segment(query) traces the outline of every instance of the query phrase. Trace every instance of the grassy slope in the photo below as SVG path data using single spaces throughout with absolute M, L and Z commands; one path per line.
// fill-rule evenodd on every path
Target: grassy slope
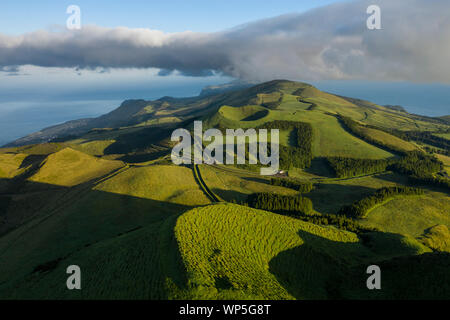
M 254 128 L 266 122 L 276 120 L 299 121 L 310 123 L 313 127 L 314 136 L 313 141 L 313 152 L 314 156 L 350 156 L 358 158 L 363 158 L 380 159 L 392 157 L 393 154 L 371 145 L 352 135 L 344 130 L 336 118 L 319 111 L 308 111 L 302 110 L 292 111 L 292 105 L 296 102 L 290 102 L 289 111 L 284 109 L 284 104 L 282 103 L 277 110 L 270 110 L 269 114 L 261 119 L 253 121 L 236 121 L 222 115 L 220 111 L 207 120 L 208 126 L 214 126 L 219 124 L 224 127 L 233 128 Z M 282 133 L 283 136 L 281 142 L 286 143 L 286 137 L 287 133 Z M 241 108 L 232 108 L 238 110 Z M 239 114 L 239 111 L 234 112 Z
M 230 204 L 219 204 L 194 209 L 180 216 L 174 215 L 150 219 L 148 215 L 141 212 L 140 224 L 146 222 L 145 227 L 136 230 L 136 211 L 129 210 L 134 217 L 123 215 L 119 224 L 115 213 L 103 210 L 84 213 L 79 210 L 73 210 L 53 217 L 33 226 L 15 240 L 15 250 L 4 248 L 5 240 L 13 238 L 12 233 L 0 240 L 0 253 L 3 262 L 0 266 L 0 298 L 27 298 L 38 297 L 52 299 L 58 298 L 77 299 L 101 298 L 152 299 L 165 298 L 186 299 L 223 299 L 246 298 L 269 299 L 325 299 L 333 296 L 328 287 L 346 274 L 347 268 L 393 256 L 423 253 L 424 249 L 419 243 L 400 237 L 385 236 L 381 234 L 372 236 L 370 249 L 362 244 L 355 234 L 330 227 L 326 228 L 267 212 Z M 82 291 L 72 291 L 65 289 L 65 267 L 77 263 L 82 269 Z M 34 266 L 47 262 L 48 270 L 42 273 L 33 272 Z M 46 237 L 35 238 L 37 234 L 46 234 Z M 65 224 L 66 228 L 54 228 Z M 13 278 L 8 276 L 14 269 Z M 104 221 L 92 229 L 99 221 Z M 386 253 L 385 246 L 391 250 Z
M 435 155 L 439 160 L 443 162 L 444 166 L 444 170 L 450 175 L 450 157 L 443 155 L 439 154 L 435 154 Z
M 23 161 L 27 156 L 26 154 L 18 154 L 7 153 L 3 154 L 0 154 L 0 178 L 12 178 L 22 172 L 21 166 Z
M 98 178 L 124 166 L 123 162 L 99 159 L 88 155 L 70 148 L 66 148 L 48 156 L 45 162 L 38 172 L 30 178 L 31 181 L 56 185 L 65 186 L 72 186 Z
M 377 189 L 384 187 L 395 186 L 401 185 L 406 182 L 405 178 L 399 175 L 391 173 L 385 173 L 371 176 L 344 179 L 320 179 L 312 192 L 304 195 L 313 201 L 314 207 L 316 210 L 322 213 L 337 213 L 342 206 L 351 204 L 356 201 L 361 199 L 371 194 Z
M 385 145 L 392 147 L 398 150 L 407 151 L 411 151 L 418 150 L 417 146 L 412 143 L 403 140 L 399 138 L 382 131 L 370 128 L 360 128 L 364 133 L 368 135 L 378 142 Z
M 264 107 L 248 105 L 249 106 L 245 106 L 237 108 L 228 106 L 222 106 L 218 111 L 220 115 L 224 117 L 233 121 L 249 121 L 248 119 L 258 120 L 261 118 L 263 118 L 269 114 L 269 111 Z
M 223 299 L 244 298 L 267 299 L 322 299 L 332 297 L 329 287 L 336 277 L 342 276 L 345 269 L 372 260 L 376 260 L 386 256 L 386 251 L 375 254 L 374 250 L 380 250 L 380 243 L 374 243 L 372 251 L 363 245 L 355 234 L 331 228 L 326 228 L 271 213 L 235 205 L 222 204 L 192 210 L 179 218 L 175 228 L 175 232 L 182 258 L 185 264 L 188 280 L 187 285 L 179 294 L 180 298 Z M 389 255 L 416 254 L 427 250 L 422 246 L 413 240 L 406 241 L 401 236 L 387 238 L 380 235 L 380 242 L 393 248 Z
M 426 230 L 423 236 L 420 238 L 423 243 L 434 250 L 445 252 L 450 252 L 450 233 L 449 228 L 445 225 L 436 225 Z
M 253 91 L 249 90 L 236 93 L 234 98 L 226 101 L 231 106 L 223 106 L 217 113 L 204 117 L 209 127 L 219 125 L 230 128 L 249 128 L 258 126 L 268 121 L 278 120 L 301 121 L 310 122 L 313 126 L 314 132 L 313 151 L 315 156 L 346 156 L 376 159 L 391 157 L 392 154 L 367 143 L 345 131 L 333 115 L 339 114 L 353 118 L 364 123 L 387 128 L 395 128 L 403 130 L 435 130 L 444 127 L 438 123 L 427 121 L 423 118 L 411 116 L 405 113 L 393 110 L 367 102 L 361 103 L 350 101 L 334 95 L 323 92 L 313 87 L 299 83 L 280 82 L 269 86 L 261 86 L 257 88 L 265 94 L 260 93 L 257 98 L 252 98 Z M 418 149 L 414 144 L 407 142 L 375 129 L 366 129 L 374 138 L 407 151 Z M 265 108 L 261 106 L 248 106 L 249 103 L 262 103 L 268 92 L 272 94 L 271 100 L 278 100 L 281 93 L 281 101 L 275 109 L 268 110 L 268 114 L 263 117 L 257 117 L 251 121 L 240 121 L 244 119 L 249 119 L 247 115 L 253 114 Z M 286 143 L 285 136 L 282 142 Z
M 64 198 L 64 207 L 48 210 L 47 215 L 33 220 L 0 238 L 0 257 L 2 262 L 0 266 L 0 284 L 10 281 L 22 281 L 30 275 L 35 267 L 53 261 L 66 258 L 72 254 L 98 242 L 111 238 L 128 231 L 163 219 L 174 212 L 179 212 L 188 207 L 169 204 L 150 200 L 95 191 L 89 191 L 82 194 L 77 193 Z M 1 296 L 9 295 L 5 288 L 0 286 Z M 69 262 L 76 264 L 76 259 Z
M 448 140 L 450 140 L 450 133 L 443 133 L 439 134 L 440 133 L 436 134 L 435 135 L 439 137 L 446 138 Z
M 187 298 L 204 298 L 213 299 L 246 298 L 287 299 L 294 298 L 279 282 L 274 274 L 270 272 L 270 268 L 279 268 L 272 260 L 283 251 L 291 250 L 302 245 L 306 242 L 298 233 L 300 232 L 326 239 L 322 244 L 318 238 L 317 243 L 329 256 L 325 257 L 308 246 L 299 257 L 299 265 L 284 265 L 286 274 L 295 270 L 302 280 L 301 291 L 304 298 L 316 298 L 325 297 L 324 284 L 326 277 L 332 270 L 323 270 L 323 263 L 328 259 L 344 260 L 355 254 L 359 249 L 357 236 L 340 231 L 326 229 L 299 221 L 265 212 L 233 205 L 225 204 L 212 207 L 195 209 L 180 217 L 175 228 L 175 233 L 188 276 L 190 286 L 182 293 Z M 326 241 L 343 243 L 342 249 L 324 245 Z M 303 259 L 308 259 L 309 264 L 300 264 Z M 317 272 L 319 267 L 324 274 Z
M 111 145 L 116 141 L 114 140 L 102 140 L 86 141 L 83 139 L 78 140 L 80 141 L 70 141 L 71 148 L 93 156 L 103 156 L 104 154 L 105 149 Z
M 297 194 L 294 190 L 270 185 L 270 179 L 263 176 L 252 174 L 245 171 L 222 166 L 218 167 L 202 165 L 200 167 L 202 177 L 211 190 L 225 200 L 228 201 L 236 200 L 237 202 L 244 201 L 248 194 L 258 192 L 270 192 L 289 195 Z
M 209 199 L 205 195 L 195 181 L 192 170 L 186 167 L 171 165 L 156 165 L 145 167 L 133 167 L 97 185 L 95 189 L 111 193 L 127 195 L 135 197 L 150 199 L 188 205 L 202 205 L 210 203 Z
M 304 122 L 310 122 L 313 126 L 314 133 L 313 148 L 313 156 L 344 156 L 358 158 L 379 159 L 388 158 L 393 156 L 391 153 L 371 145 L 352 135 L 343 129 L 336 118 L 321 114 L 313 115 L 305 114 Z
M 52 185 L 29 182 L 33 190 L 57 188 L 48 194 L 41 192 L 40 197 L 47 196 L 48 205 L 41 208 L 39 215 L 27 223 L 4 235 L 0 239 L 0 298 L 21 297 L 66 297 L 67 291 L 64 286 L 64 282 L 54 282 L 65 277 L 63 268 L 70 264 L 85 263 L 102 273 L 105 269 L 102 260 L 114 274 L 107 274 L 106 278 L 98 277 L 99 281 L 112 282 L 115 289 L 126 283 L 130 283 L 130 279 L 120 278 L 123 282 L 118 283 L 114 281 L 121 272 L 108 263 L 108 259 L 121 258 L 117 263 L 136 261 L 141 258 L 142 252 L 135 238 L 130 240 L 133 244 L 125 251 L 114 251 L 126 245 L 114 241 L 137 228 L 142 228 L 146 230 L 141 241 L 149 241 L 148 255 L 152 257 L 157 254 L 153 248 L 159 240 L 154 237 L 154 232 L 161 233 L 170 238 L 170 228 L 165 232 L 159 224 L 174 215 L 192 208 L 187 205 L 200 205 L 210 203 L 193 179 L 192 171 L 186 167 L 163 166 L 132 168 L 109 177 L 92 188 L 86 185 L 69 188 L 57 187 Z M 129 287 L 126 291 L 109 292 L 105 283 L 90 284 L 94 287 L 94 292 L 86 293 L 91 297 L 121 297 L 162 298 L 161 292 L 149 283 L 145 290 L 148 297 L 141 290 L 127 296 L 133 289 Z M 141 260 L 144 269 L 139 269 L 143 277 L 148 277 L 152 263 L 159 266 L 161 260 L 150 258 L 152 262 Z M 49 275 L 32 272 L 38 265 L 50 265 L 58 271 Z M 14 286 L 21 282 L 20 289 L 12 291 L 10 286 Z M 48 195 L 58 193 L 60 198 L 50 199 Z M 102 251 L 104 246 L 109 247 L 107 252 Z M 154 276 L 162 278 L 162 272 Z M 71 298 L 80 298 L 77 294 Z
M 176 258 L 176 248 L 171 237 L 174 221 L 173 217 L 166 220 L 150 224 L 144 228 L 115 235 L 84 246 L 75 247 L 49 270 L 45 272 L 33 272 L 30 268 L 25 279 L 15 279 L 0 285 L 0 297 L 10 299 L 18 298 L 23 299 L 39 297 L 43 299 L 167 299 L 169 295 L 165 285 L 168 274 L 176 280 L 183 271 L 177 269 L 180 264 L 170 262 L 172 253 Z M 82 271 L 82 290 L 68 291 L 65 285 L 67 277 L 65 270 L 71 264 L 78 264 Z M 16 272 L 20 273 L 24 266 Z
M 442 193 L 434 192 L 428 192 L 422 196 L 396 198 L 379 207 L 375 208 L 362 223 L 368 226 L 376 227 L 383 231 L 410 235 L 416 237 L 422 235 L 425 229 L 440 224 L 442 224 L 450 227 L 450 197 Z

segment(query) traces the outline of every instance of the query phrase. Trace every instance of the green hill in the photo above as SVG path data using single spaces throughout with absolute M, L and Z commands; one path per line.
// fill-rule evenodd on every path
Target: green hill
M 26 281 L 11 278 L 0 286 L 0 297 L 4 295 L 11 286 L 15 288 L 10 298 L 25 298 L 30 297 L 83 299 L 106 298 L 146 299 L 150 298 L 219 299 L 253 298 L 258 299 L 322 299 L 334 297 L 329 285 L 340 286 L 335 277 L 343 276 L 347 270 L 372 260 L 383 259 L 387 254 L 376 248 L 392 247 L 390 255 L 419 254 L 423 249 L 419 243 L 405 242 L 402 237 L 390 237 L 378 236 L 381 243 L 372 242 L 371 247 L 366 247 L 355 234 L 333 228 L 326 228 L 275 214 L 231 204 L 218 204 L 192 210 L 178 217 L 174 217 L 100 241 L 75 249 L 68 255 L 31 269 Z M 82 292 L 65 290 L 64 265 L 77 262 L 86 274 Z
M 181 98 L 164 97 L 154 101 L 128 100 L 109 114 L 93 119 L 81 119 L 46 129 L 21 139 L 0 150 L 0 299 L 414 299 L 449 299 L 449 240 L 450 216 L 448 142 L 447 136 L 450 126 L 444 119 L 412 115 L 400 109 L 323 92 L 308 84 L 284 80 L 276 80 L 256 85 L 233 85 L 207 89 L 199 97 Z M 172 147 L 171 134 L 176 127 L 192 130 L 194 120 L 203 120 L 203 130 L 210 128 L 280 128 L 280 148 L 284 172 L 269 177 L 260 175 L 258 165 L 174 165 L 170 158 Z M 382 269 L 382 291 L 366 290 L 366 267 L 377 263 Z M 66 289 L 66 267 L 75 264 L 82 269 L 82 291 Z M 354 203 L 371 204 L 364 219 L 353 216 L 346 210 Z M 373 198 L 390 189 L 391 195 L 377 202 Z M 414 186 L 415 195 L 393 191 L 407 189 Z M 255 194 L 262 203 L 254 204 Z M 252 206 L 263 208 L 271 211 L 256 210 Z
M 67 148 L 48 156 L 41 168 L 30 179 L 30 181 L 65 186 L 72 186 L 98 178 L 107 174 L 124 166 L 123 162 L 106 160 L 95 158 L 78 151 L 68 148 Z
M 95 187 L 95 190 L 99 190 L 110 193 L 127 195 L 142 198 L 177 203 L 191 206 L 209 204 L 210 202 L 195 180 L 192 170 L 186 167 L 162 165 L 155 165 L 146 167 L 134 167 L 122 172 L 107 180 L 102 182 Z
M 23 161 L 24 161 L 27 156 L 26 154 L 20 154 L 6 153 L 4 154 L 0 154 L 0 163 L 2 164 L 0 168 L 0 178 L 11 178 L 21 173 L 24 170 L 21 170 Z

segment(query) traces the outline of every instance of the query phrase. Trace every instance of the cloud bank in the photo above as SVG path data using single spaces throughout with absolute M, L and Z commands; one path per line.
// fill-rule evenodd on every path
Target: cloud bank
M 305 13 L 286 15 L 254 22 L 221 32 L 211 33 L 196 33 L 192 32 L 170 33 L 147 29 L 132 29 L 124 27 L 106 28 L 95 26 L 83 26 L 82 30 L 53 32 L 47 31 L 37 31 L 18 36 L 0 35 L 0 70 L 25 65 L 95 69 L 100 68 L 161 68 L 160 75 L 166 75 L 175 70 L 190 76 L 205 76 L 213 71 L 241 79 L 261 81 L 277 78 L 300 79 L 304 80 L 345 79 L 393 80 L 450 83 L 450 2 L 446 0 L 361 0 L 336 4 L 312 10 Z M 368 30 L 366 26 L 367 15 L 366 10 L 370 4 L 380 5 L 382 30 Z

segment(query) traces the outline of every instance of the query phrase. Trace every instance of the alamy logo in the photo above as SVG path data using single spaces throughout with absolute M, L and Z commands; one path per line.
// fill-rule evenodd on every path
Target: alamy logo
M 67 18 L 66 25 L 66 26 L 68 30 L 80 30 L 81 28 L 81 10 L 79 6 L 75 5 L 71 5 L 67 7 L 66 13 L 71 15 Z
M 173 148 L 171 156 L 173 163 L 177 165 L 184 164 L 191 164 L 193 155 L 194 164 L 236 164 L 245 164 L 247 158 L 249 164 L 257 164 L 259 159 L 260 164 L 269 166 L 260 169 L 261 175 L 272 175 L 278 173 L 279 163 L 279 129 L 270 129 L 270 136 L 267 129 L 259 129 L 258 132 L 254 129 L 226 129 L 225 138 L 219 129 L 209 129 L 203 133 L 203 126 L 201 121 L 194 121 L 194 137 L 192 138 L 189 131 L 181 128 L 175 130 L 172 134 L 171 140 L 179 143 Z M 203 141 L 211 142 L 203 148 Z M 270 139 L 270 151 L 268 148 L 268 142 Z M 248 139 L 248 155 L 246 152 Z M 192 141 L 195 146 L 192 151 Z M 225 163 L 224 160 L 224 152 L 225 154 Z
M 376 289 L 380 290 L 381 288 L 381 270 L 379 266 L 375 265 L 371 265 L 367 268 L 366 272 L 367 274 L 371 274 L 368 278 L 366 282 L 367 288 L 370 290 Z
M 366 9 L 367 14 L 370 14 L 366 22 L 367 28 L 370 30 L 380 30 L 381 28 L 381 10 L 379 6 L 377 5 L 371 5 Z
M 71 265 L 67 267 L 66 272 L 68 274 L 70 274 L 66 282 L 66 285 L 69 290 L 73 290 L 75 289 L 80 290 L 81 288 L 81 270 L 79 266 L 77 265 Z

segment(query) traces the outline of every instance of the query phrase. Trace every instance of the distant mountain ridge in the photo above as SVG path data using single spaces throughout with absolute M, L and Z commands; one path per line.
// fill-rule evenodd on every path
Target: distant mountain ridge
M 214 95 L 229 92 L 248 88 L 254 85 L 256 85 L 256 83 L 252 82 L 238 81 L 234 81 L 229 83 L 219 85 L 215 85 L 207 86 L 203 88 L 199 96 L 203 96 Z
M 324 94 L 333 99 L 340 99 L 349 103 L 349 105 L 376 110 L 381 108 L 386 112 L 402 113 L 406 116 L 418 119 L 424 118 L 449 124 L 450 116 L 439 117 L 435 118 L 409 114 L 401 106 L 380 106 L 364 100 L 329 94 L 321 91 L 309 84 L 285 80 L 273 80 L 255 85 L 249 82 L 234 81 L 226 84 L 204 87 L 199 96 L 184 98 L 163 97 L 157 100 L 149 101 L 141 99 L 126 100 L 116 109 L 104 115 L 94 118 L 87 118 L 69 121 L 61 124 L 52 126 L 18 139 L 7 144 L 3 147 L 15 147 L 54 141 L 66 137 L 82 135 L 94 129 L 155 125 L 163 123 L 182 121 L 183 117 L 203 116 L 205 111 L 212 107 L 217 108 L 226 105 L 237 107 L 248 105 L 260 105 L 270 109 L 280 103 L 283 98 L 285 88 L 292 88 L 288 90 L 292 95 L 308 97 L 319 96 Z

